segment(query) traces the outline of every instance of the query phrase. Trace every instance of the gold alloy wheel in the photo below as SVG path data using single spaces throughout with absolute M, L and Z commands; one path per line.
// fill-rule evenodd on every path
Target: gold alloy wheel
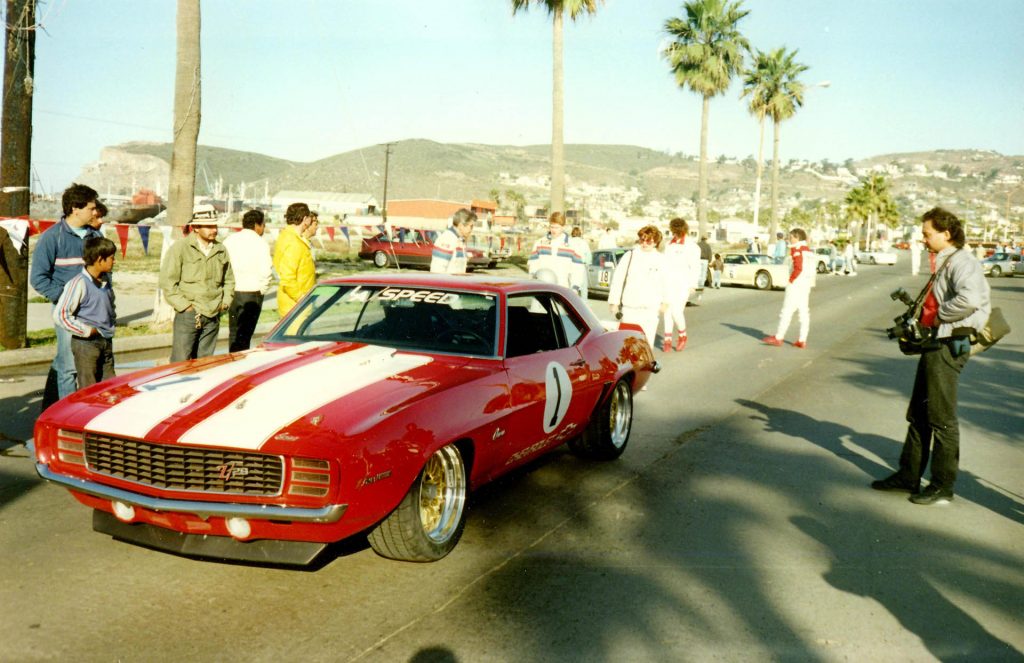
M 432 541 L 440 544 L 445 542 L 457 531 L 465 504 L 466 492 L 466 476 L 463 461 L 457 447 L 450 445 L 439 450 L 432 455 L 424 467 L 420 481 L 419 498 L 420 521 L 426 536 Z

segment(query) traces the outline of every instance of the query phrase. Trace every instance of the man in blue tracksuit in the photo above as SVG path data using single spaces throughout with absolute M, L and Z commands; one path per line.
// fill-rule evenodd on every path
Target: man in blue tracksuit
M 84 267 L 83 254 L 84 240 L 90 237 L 102 237 L 101 233 L 90 226 L 95 214 L 98 195 L 94 189 L 82 184 L 73 184 L 63 192 L 62 203 L 63 215 L 60 222 L 50 228 L 40 237 L 31 256 L 30 273 L 30 285 L 40 294 L 56 305 L 67 282 L 80 273 Z M 43 411 L 52 403 L 74 392 L 77 386 L 77 374 L 71 348 L 71 333 L 59 325 L 55 325 L 57 349 L 48 377 L 42 404 Z

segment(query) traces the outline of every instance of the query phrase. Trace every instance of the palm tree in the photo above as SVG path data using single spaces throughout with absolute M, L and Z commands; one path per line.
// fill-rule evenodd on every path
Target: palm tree
M 855 218 L 864 220 L 864 226 L 866 230 L 866 249 L 871 249 L 871 241 L 872 229 L 879 221 L 893 227 L 898 219 L 897 209 L 889 191 L 889 184 L 885 176 L 877 173 L 861 180 L 860 186 L 848 192 L 845 200 L 847 204 L 850 215 Z M 860 228 L 854 235 L 854 241 L 859 243 Z
M 551 174 L 551 211 L 564 212 L 565 172 L 563 125 L 563 112 L 564 100 L 562 44 L 563 40 L 563 15 L 567 12 L 571 20 L 575 20 L 584 13 L 594 15 L 597 11 L 598 0 L 512 0 L 513 13 L 527 9 L 530 4 L 537 4 L 545 6 L 552 18 L 553 28 L 553 90 Z
M 698 188 L 698 218 L 700 236 L 707 234 L 707 134 L 709 103 L 711 98 L 722 94 L 728 89 L 732 76 L 742 70 L 743 50 L 749 50 L 749 44 L 736 27 L 738 22 L 750 12 L 741 9 L 741 2 L 724 0 L 692 0 L 684 5 L 685 18 L 669 18 L 663 28 L 673 40 L 661 53 L 668 62 L 679 87 L 687 88 L 703 97 Z
M 796 80 L 796 76 L 807 70 L 807 66 L 793 62 L 797 51 L 787 53 L 785 46 L 770 52 L 756 51 L 752 68 L 745 73 L 743 96 L 750 96 L 749 108 L 751 113 L 758 117 L 760 126 L 758 159 L 754 201 L 754 225 L 758 224 L 761 185 L 763 169 L 763 142 L 766 117 L 771 117 L 774 123 L 773 176 L 770 237 L 774 237 L 777 230 L 777 212 L 779 123 L 795 114 L 795 108 L 803 103 L 804 85 Z
M 773 57 L 777 62 L 775 68 L 778 73 L 778 84 L 770 100 L 767 113 L 773 120 L 773 160 L 770 237 L 774 237 L 778 227 L 778 186 L 780 125 L 783 120 L 791 118 L 795 113 L 797 108 L 803 105 L 805 87 L 796 77 L 807 70 L 807 66 L 794 61 L 797 51 L 786 53 L 784 47 L 773 52 Z

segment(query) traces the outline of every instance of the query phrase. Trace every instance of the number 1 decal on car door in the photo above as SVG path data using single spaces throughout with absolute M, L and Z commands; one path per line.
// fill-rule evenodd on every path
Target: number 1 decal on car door
M 572 395 L 572 382 L 565 367 L 556 362 L 550 362 L 547 367 L 545 378 L 545 403 L 543 427 L 545 433 L 550 433 L 557 428 L 567 413 Z

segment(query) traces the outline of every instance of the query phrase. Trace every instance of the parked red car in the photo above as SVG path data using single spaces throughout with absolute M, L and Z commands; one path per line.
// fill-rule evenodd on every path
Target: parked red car
M 539 281 L 408 274 L 353 276 L 321 282 L 279 323 L 259 348 L 142 370 L 80 390 L 47 409 L 36 422 L 33 442 L 39 476 L 69 489 L 77 501 L 93 509 L 93 528 L 121 540 L 191 556 L 298 565 L 310 564 L 330 543 L 363 533 L 379 555 L 399 560 L 434 561 L 455 547 L 465 524 L 468 492 L 565 443 L 579 455 L 599 460 L 614 460 L 625 451 L 631 430 L 634 395 L 658 368 L 644 334 L 635 326 L 607 330 L 574 291 Z
M 389 266 L 410 267 L 429 267 L 432 255 L 433 242 L 419 230 L 408 230 L 393 238 L 382 232 L 372 237 L 363 239 L 358 255 L 361 259 L 372 260 L 375 266 L 381 268 Z M 485 251 L 475 248 L 467 247 L 467 270 L 496 267 L 497 260 L 492 260 Z

